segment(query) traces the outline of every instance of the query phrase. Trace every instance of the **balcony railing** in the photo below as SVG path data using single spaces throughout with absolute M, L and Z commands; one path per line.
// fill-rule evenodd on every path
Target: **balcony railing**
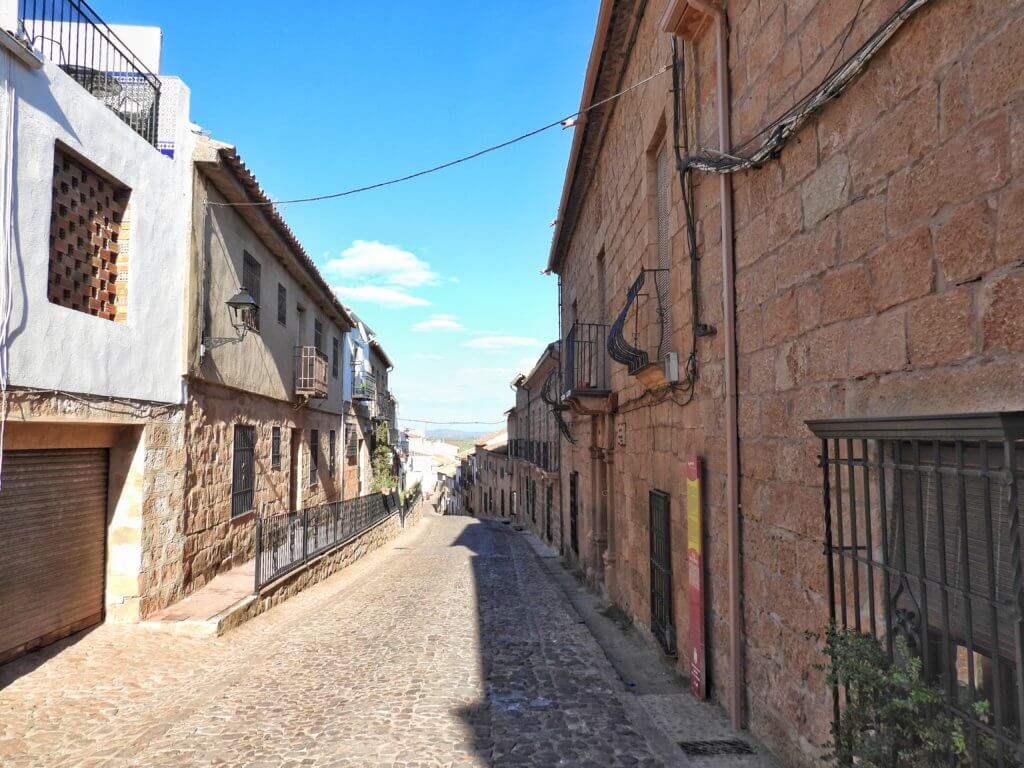
M 564 370 L 563 385 L 565 389 L 563 399 L 579 395 L 606 395 L 610 393 L 609 360 L 606 347 L 609 329 L 608 324 L 582 323 L 575 323 L 566 336 L 564 348 Z
M 159 105 L 161 82 L 84 0 L 20 0 L 18 34 L 31 48 L 56 64 L 154 147 L 157 142 Z
M 356 371 L 354 377 L 353 396 L 353 400 L 358 401 L 375 401 L 377 394 L 376 378 L 372 374 L 362 371 Z
M 328 360 L 326 355 L 312 346 L 296 347 L 295 394 L 300 397 L 305 397 L 314 399 L 328 397 Z
M 558 460 L 559 454 L 557 441 L 544 441 L 521 439 L 517 438 L 509 441 L 509 455 L 513 458 L 518 458 L 536 466 L 541 469 L 550 472 L 556 472 L 559 467 Z

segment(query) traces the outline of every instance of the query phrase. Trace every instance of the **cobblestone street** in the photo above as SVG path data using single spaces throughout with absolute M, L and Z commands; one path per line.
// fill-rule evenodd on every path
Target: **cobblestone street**
M 526 537 L 501 525 L 467 518 L 427 515 L 420 525 L 343 572 L 219 639 L 197 639 L 152 632 L 138 627 L 106 626 L 0 668 L 0 764 L 7 766 L 182 766 L 186 765 L 305 766 L 648 766 L 686 763 L 651 731 L 656 715 L 638 717 L 622 681 Z M 711 765 L 751 765 L 720 758 Z

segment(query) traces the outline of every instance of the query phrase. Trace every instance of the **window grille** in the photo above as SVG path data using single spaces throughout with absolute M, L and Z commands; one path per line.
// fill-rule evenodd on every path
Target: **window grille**
M 340 343 L 338 337 L 332 337 L 332 357 L 331 361 L 332 367 L 332 377 L 338 379 L 340 367 Z
M 331 477 L 334 476 L 336 468 L 336 431 L 332 429 L 329 433 L 329 463 L 328 467 Z
M 261 273 L 261 265 L 249 252 L 243 252 L 243 265 L 242 288 L 254 299 L 256 306 L 247 312 L 247 316 L 243 320 L 249 329 L 258 332 L 260 328 L 260 317 L 259 308 L 261 301 L 260 295 Z
M 278 284 L 277 305 L 277 319 L 280 325 L 287 326 L 287 290 L 282 284 Z
M 272 427 L 271 454 L 271 468 L 276 470 L 281 468 L 281 428 L 277 426 Z
M 254 426 L 240 425 L 234 426 L 232 481 L 232 517 L 237 516 L 252 510 L 254 501 L 254 464 L 255 430 Z
M 350 419 L 345 421 L 346 447 L 346 454 L 350 459 L 358 459 L 358 431 L 356 422 Z
M 317 485 L 318 479 L 319 451 L 319 430 L 311 430 L 310 434 L 309 457 L 310 455 L 309 470 L 309 485 L 313 486 Z
M 921 659 L 923 674 L 944 693 L 944 706 L 962 721 L 971 765 L 1013 766 L 1024 743 L 1021 723 L 1024 704 L 1020 530 L 1021 501 L 1018 492 L 1023 463 L 1017 454 L 1024 438 L 1024 412 L 983 415 L 819 421 L 807 423 L 821 443 L 825 546 L 830 617 L 836 626 L 876 637 L 892 655 L 897 636 Z M 840 696 L 834 692 L 835 717 L 840 715 Z
M 676 640 L 673 615 L 673 598 L 672 557 L 670 515 L 670 500 L 668 495 L 659 491 L 649 491 L 651 603 L 651 630 L 667 654 L 676 654 Z
M 570 517 L 570 543 L 572 551 L 578 555 L 579 551 L 578 520 L 578 472 L 573 471 L 570 475 L 569 495 Z
M 318 318 L 314 318 L 314 346 L 317 351 L 323 351 L 323 326 L 321 320 Z

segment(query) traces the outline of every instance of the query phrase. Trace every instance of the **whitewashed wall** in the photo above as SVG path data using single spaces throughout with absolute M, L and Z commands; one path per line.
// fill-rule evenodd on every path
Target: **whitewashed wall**
M 170 402 L 183 402 L 182 319 L 191 146 L 187 88 L 178 92 L 177 159 L 171 160 L 145 141 L 56 66 L 48 62 L 38 69 L 29 69 L 5 50 L 0 51 L 0 77 L 9 72 L 15 91 L 15 235 L 11 266 L 12 311 L 9 338 L 11 384 L 99 395 Z M 129 246 L 128 315 L 124 325 L 49 303 L 47 296 L 51 200 L 54 148 L 57 140 L 131 189 L 131 230 Z M 1 92 L 0 119 L 6 120 L 12 105 Z

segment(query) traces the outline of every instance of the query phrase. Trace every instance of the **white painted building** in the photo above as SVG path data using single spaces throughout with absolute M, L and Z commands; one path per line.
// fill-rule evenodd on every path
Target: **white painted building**
M 120 33 L 142 45 L 144 56 L 134 55 L 99 19 L 55 15 L 81 7 L 54 3 L 36 6 L 40 18 L 20 19 L 17 1 L 0 0 L 0 231 L 0 347 L 1 377 L 8 390 L 0 482 L 0 540 L 20 542 L 0 555 L 0 661 L 104 619 L 130 621 L 173 600 L 180 587 L 184 456 L 183 311 L 193 135 L 190 130 L 188 89 L 178 80 L 159 73 L 160 30 L 121 28 Z

